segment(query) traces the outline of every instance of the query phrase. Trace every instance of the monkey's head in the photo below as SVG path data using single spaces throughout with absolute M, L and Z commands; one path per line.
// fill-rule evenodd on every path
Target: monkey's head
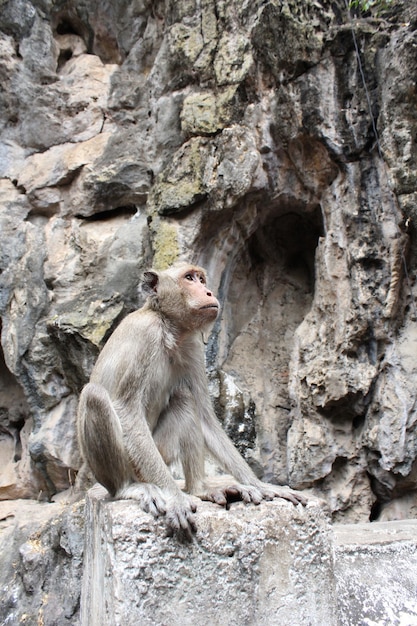
M 220 307 L 218 300 L 207 287 L 205 270 L 200 267 L 182 262 L 162 271 L 150 270 L 144 273 L 144 289 L 148 296 L 148 305 L 154 310 L 159 312 L 161 316 L 176 324 L 182 330 L 192 330 L 202 329 L 216 320 Z

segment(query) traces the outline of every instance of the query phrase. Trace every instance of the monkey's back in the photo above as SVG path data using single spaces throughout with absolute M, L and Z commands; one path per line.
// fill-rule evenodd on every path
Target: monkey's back
M 115 406 L 123 406 L 127 412 L 140 405 L 145 411 L 148 423 L 152 426 L 168 403 L 173 391 L 181 380 L 182 370 L 177 358 L 178 347 L 176 338 L 158 314 L 145 306 L 141 309 L 130 314 L 119 324 L 104 346 L 93 369 L 90 381 L 103 386 L 108 392 Z

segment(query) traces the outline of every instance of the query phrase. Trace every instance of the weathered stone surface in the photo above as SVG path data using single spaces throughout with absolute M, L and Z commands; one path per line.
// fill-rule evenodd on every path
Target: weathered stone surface
M 75 177 L 78 171 L 86 165 L 90 164 L 101 155 L 107 142 L 110 138 L 110 134 L 99 134 L 84 143 L 77 144 L 71 143 L 57 146 L 43 152 L 34 154 L 27 159 L 17 178 L 17 182 L 29 196 L 35 191 L 47 187 L 61 187 L 70 183 Z
M 0 545 L 2 557 L 0 572 L 1 599 L 0 604 L 0 619 L 2 624 L 12 626 L 23 623 L 33 626 L 41 624 L 48 626 L 76 626 L 79 622 L 79 607 L 84 545 L 84 503 L 66 509 L 60 504 L 43 504 L 31 501 L 16 500 L 12 502 L 0 502 Z
M 212 504 L 199 502 L 196 517 L 198 529 L 192 543 L 181 544 L 176 538 L 167 537 L 164 525 L 143 512 L 132 502 L 106 502 L 103 498 L 104 489 L 89 491 L 87 502 L 86 554 L 81 603 L 81 624 L 91 626 L 141 623 L 150 625 L 155 623 L 186 624 L 275 624 L 290 623 L 319 625 L 336 623 L 331 546 L 329 536 L 328 520 L 319 503 L 311 503 L 305 508 L 279 502 L 262 503 L 259 507 L 236 504 L 227 511 Z
M 394 625 L 411 624 L 417 623 L 417 600 L 415 591 L 417 583 L 417 520 L 409 520 L 401 522 L 347 525 L 334 525 L 335 555 L 335 571 L 337 588 L 338 622 L 341 626 L 355 626 L 361 623 Z
M 181 115 L 181 128 L 185 133 L 206 135 L 215 133 L 228 125 L 231 121 L 233 117 L 233 107 L 237 105 L 236 100 L 237 100 L 236 87 L 228 87 L 218 94 L 214 94 L 211 92 L 192 93 L 184 99 Z
M 252 36 L 255 49 L 275 79 L 280 82 L 290 80 L 303 73 L 310 67 L 320 61 L 321 57 L 324 33 L 322 29 L 323 22 L 327 19 L 330 23 L 334 17 L 326 11 L 326 2 L 319 6 L 313 2 L 307 1 L 297 5 L 285 2 L 280 5 L 273 2 L 266 3 L 262 8 Z M 299 28 L 302 22 L 303 27 Z
M 117 66 L 113 65 L 104 65 L 97 56 L 89 54 L 76 55 L 78 41 L 64 49 L 69 50 L 70 59 L 64 64 L 57 68 L 58 74 L 56 81 L 38 91 L 32 101 L 27 103 L 28 108 L 23 120 L 21 130 L 21 143 L 29 147 L 44 150 L 54 145 L 63 144 L 69 142 L 85 141 L 94 137 L 100 133 L 105 122 L 104 109 L 107 103 L 111 75 Z M 36 109 L 37 113 L 35 117 L 30 114 L 29 104 Z M 58 45 L 62 45 L 61 37 Z
M 228 511 L 200 502 L 198 515 L 199 529 L 192 544 L 181 544 L 176 539 L 166 537 L 163 524 L 142 513 L 133 502 L 112 502 L 103 500 L 103 489 L 96 486 L 88 495 L 86 526 L 84 522 L 84 503 L 68 506 L 58 503 L 49 504 L 26 500 L 0 502 L 0 545 L 2 557 L 0 572 L 0 620 L 6 625 L 21 624 L 53 626 L 135 623 L 140 619 L 143 623 L 232 623 L 269 624 L 296 623 L 302 626 L 317 624 L 352 626 L 371 620 L 379 624 L 415 624 L 417 612 L 415 590 L 417 579 L 416 521 L 329 526 L 327 515 L 318 504 L 311 502 L 306 509 L 281 502 L 265 503 L 258 507 L 235 505 Z

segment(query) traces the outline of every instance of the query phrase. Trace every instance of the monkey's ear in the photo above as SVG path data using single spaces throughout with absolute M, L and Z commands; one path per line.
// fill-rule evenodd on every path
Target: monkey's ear
M 157 292 L 157 286 L 159 281 L 159 277 L 157 272 L 151 270 L 144 272 L 144 279 L 142 287 L 145 293 L 151 294 Z

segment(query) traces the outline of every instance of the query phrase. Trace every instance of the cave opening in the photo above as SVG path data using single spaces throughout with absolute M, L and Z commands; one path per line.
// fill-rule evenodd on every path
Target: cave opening
M 287 204 L 279 207 L 275 206 L 261 215 L 257 225 L 246 238 L 242 238 L 231 268 L 227 291 L 224 295 L 224 304 L 220 355 L 224 356 L 220 365 L 223 370 L 233 376 L 240 387 L 249 391 L 256 406 L 259 453 L 264 471 L 264 480 L 287 482 L 286 453 L 286 440 L 290 417 L 289 378 L 289 366 L 296 330 L 310 310 L 313 301 L 315 281 L 315 254 L 319 239 L 323 234 L 322 214 L 318 205 L 308 211 L 296 204 Z
M 273 326 L 276 331 L 272 347 L 282 333 L 288 334 L 288 325 L 295 329 L 303 319 L 313 300 L 315 280 L 315 254 L 319 238 L 323 233 L 322 218 L 319 206 L 306 214 L 296 208 L 286 207 L 284 211 L 272 211 L 245 240 L 241 242 L 233 264 L 232 274 L 226 296 L 228 311 L 228 334 L 229 346 L 232 346 L 236 338 L 256 315 L 259 321 L 259 332 L 264 332 Z
M 56 33 L 60 35 L 70 34 L 74 34 L 82 36 L 82 29 L 78 27 L 74 26 L 74 22 L 68 18 L 62 18 L 58 23 L 56 27 Z

